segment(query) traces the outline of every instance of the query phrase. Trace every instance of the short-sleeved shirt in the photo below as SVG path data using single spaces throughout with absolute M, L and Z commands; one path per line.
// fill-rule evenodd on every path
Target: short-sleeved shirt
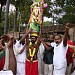
M 20 44 L 19 41 L 15 44 L 16 51 L 15 52 L 16 56 L 16 60 L 19 62 L 21 62 L 25 63 L 26 55 L 26 47 L 25 49 L 20 55 L 19 53 L 22 49 L 24 46 L 25 45 Z
M 62 68 L 66 65 L 67 67 L 66 57 L 66 53 L 68 48 L 68 44 L 65 48 L 63 45 L 63 40 L 57 47 L 57 44 L 55 42 L 50 44 L 52 45 L 50 46 L 54 47 L 54 54 L 53 61 L 54 67 L 58 69 Z
M 72 54 L 74 51 L 74 50 L 68 47 L 68 49 L 66 54 L 66 58 L 68 61 L 68 58 L 71 52 Z M 66 42 L 71 45 L 73 45 L 73 42 L 69 40 Z M 70 62 L 71 63 L 73 63 L 74 57 L 71 57 Z

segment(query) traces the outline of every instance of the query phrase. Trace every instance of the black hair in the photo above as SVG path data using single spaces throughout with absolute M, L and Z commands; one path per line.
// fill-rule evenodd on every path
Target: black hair
M 50 35 L 54 35 L 53 36 L 54 39 L 55 35 L 51 33 Z
M 23 37 L 21 35 L 18 40 L 19 40 Z
M 16 39 L 14 39 L 14 43 L 16 43 Z
M 54 35 L 57 36 L 59 36 L 61 38 L 63 37 L 59 34 Z

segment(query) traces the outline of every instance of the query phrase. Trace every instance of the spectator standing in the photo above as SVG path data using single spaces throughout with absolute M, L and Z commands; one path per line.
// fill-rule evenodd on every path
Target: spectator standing
M 72 65 L 73 65 L 74 57 L 73 56 L 74 50 L 69 47 L 68 48 L 67 53 L 66 53 L 67 65 L 66 75 L 71 75 Z M 71 45 L 73 45 L 73 43 L 70 39 L 69 33 L 68 35 L 68 39 L 67 43 Z
M 49 45 L 53 47 L 54 47 L 54 50 L 53 63 L 54 66 L 53 75 L 65 75 L 66 71 L 67 64 L 66 59 L 66 54 L 68 47 L 67 42 L 68 28 L 69 27 L 65 26 L 65 32 L 63 40 L 62 41 L 62 37 L 58 34 L 55 36 L 54 43 L 46 43 Z M 44 44 L 44 42 L 41 38 L 40 40 L 43 44 L 49 51 L 50 47 L 47 46 L 45 42 Z
M 45 47 L 44 51 L 44 55 L 43 59 L 44 63 L 44 75 L 53 75 L 53 53 L 54 55 L 53 49 L 55 48 L 51 47 L 50 50 L 47 50 Z M 47 42 L 51 42 L 49 43 L 54 42 L 54 35 L 52 33 L 49 38 L 49 41 Z

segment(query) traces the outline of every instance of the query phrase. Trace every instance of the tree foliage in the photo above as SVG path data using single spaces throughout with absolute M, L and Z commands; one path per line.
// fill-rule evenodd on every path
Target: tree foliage
M 32 1 L 30 0 L 15 0 L 17 1 L 11 0 L 11 3 L 15 5 L 15 6 L 18 10 L 19 13 L 20 11 L 21 19 L 22 23 L 25 23 L 23 22 L 27 23 L 30 17 L 30 7 L 32 3 Z
M 51 26 L 52 24 L 52 22 L 48 21 L 42 23 L 44 24 L 42 25 L 47 26 Z
M 56 0 L 53 2 L 50 1 L 52 0 L 44 0 L 44 2 L 48 4 L 48 7 L 46 8 L 44 8 L 43 17 L 45 16 L 50 18 L 51 17 L 55 18 L 54 19 L 54 20 L 58 21 L 56 22 L 62 24 L 66 22 L 75 23 L 75 0 Z M 14 5 L 17 9 L 18 11 L 17 15 L 18 15 L 17 19 L 17 23 L 19 26 L 20 22 L 21 24 L 26 23 L 28 23 L 30 16 L 30 7 L 33 2 L 31 1 L 33 0 L 10 0 L 10 3 Z M 11 13 L 9 16 L 9 26 L 10 30 L 14 31 L 13 30 L 14 22 L 14 15 L 15 17 L 14 13 Z M 3 29 L 4 25 L 5 16 L 4 13 L 5 13 L 3 9 L 2 14 L 2 16 L 0 18 L 1 18 L 0 22 L 1 20 L 0 27 L 2 29 Z M 0 0 L 0 4 L 2 4 L 2 7 L 6 2 L 6 0 Z M 2 30 L 0 31 L 3 33 L 4 30 Z M 44 24 L 47 24 L 48 25 L 46 21 Z M 0 10 L 1 12 L 1 8 Z M 19 14 L 20 12 L 20 16 Z M 18 27 L 17 25 L 17 29 Z
M 43 0 L 45 1 L 43 2 L 48 4 L 48 7 L 46 8 L 44 8 L 43 17 L 45 16 L 49 18 L 53 15 L 52 14 L 50 11 L 52 10 L 50 10 L 51 6 L 50 8 L 51 2 L 51 0 Z
M 5 12 L 3 11 L 2 10 L 2 14 L 0 26 L 0 37 L 4 32 L 4 24 L 5 16 Z
M 14 28 L 14 15 L 15 17 L 14 12 L 11 12 L 9 16 L 8 15 L 9 23 L 9 28 L 8 26 L 9 30 L 10 31 L 15 31 L 13 30 Z
M 71 23 L 75 23 L 75 0 L 56 0 L 55 2 L 56 6 L 60 7 L 61 8 L 61 12 L 58 13 L 62 15 L 62 17 L 58 18 L 57 21 L 59 23 L 64 23 L 68 22 Z
M 6 0 L 0 0 L 1 7 L 0 8 L 0 22 L 1 24 L 1 20 L 2 12 L 2 6 L 6 4 Z
M 2 6 L 6 4 L 6 0 L 0 0 L 0 3 Z

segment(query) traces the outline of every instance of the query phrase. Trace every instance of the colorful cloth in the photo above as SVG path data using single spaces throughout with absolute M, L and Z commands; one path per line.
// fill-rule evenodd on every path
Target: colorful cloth
M 27 58 L 26 60 L 26 75 L 38 75 L 38 61 L 36 60 L 32 62 L 30 62 Z
M 3 70 L 5 62 L 5 56 L 1 59 L 0 60 L 0 71 Z
M 74 50 L 68 47 L 68 49 L 66 55 L 66 57 L 67 61 L 70 55 L 70 53 L 73 53 L 74 51 Z M 67 43 L 71 45 L 73 45 L 73 42 L 69 40 L 68 41 Z M 71 63 L 73 63 L 74 57 L 71 57 L 70 62 Z
M 40 31 L 40 27 L 39 27 L 38 23 L 34 22 L 32 23 L 30 23 L 30 29 L 33 29 L 33 32 L 39 32 Z
M 35 2 L 42 2 L 42 0 L 35 0 Z
M 3 70 L 5 62 L 5 51 L 4 51 L 2 46 L 0 44 L 0 71 Z

